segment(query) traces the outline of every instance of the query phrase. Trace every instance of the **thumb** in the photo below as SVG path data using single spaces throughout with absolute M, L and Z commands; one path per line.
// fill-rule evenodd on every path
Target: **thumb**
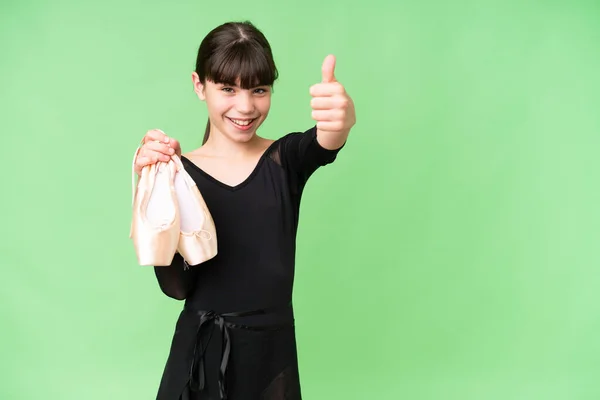
M 175 154 L 177 154 L 180 158 L 181 154 L 181 146 L 178 140 L 171 138 L 170 137 L 169 146 L 171 147 L 175 150 Z
M 336 81 L 334 74 L 336 59 L 334 55 L 328 55 L 325 59 L 322 66 L 322 82 L 327 83 L 331 83 Z

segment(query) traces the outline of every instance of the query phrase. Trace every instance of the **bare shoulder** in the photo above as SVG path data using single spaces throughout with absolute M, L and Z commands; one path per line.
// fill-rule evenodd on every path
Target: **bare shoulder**
M 262 138 L 261 149 L 263 152 L 267 150 L 276 140 L 270 139 Z
M 204 147 L 205 146 L 200 147 L 185 153 L 182 153 L 182 157 L 183 156 L 189 159 L 209 157 L 210 155 Z

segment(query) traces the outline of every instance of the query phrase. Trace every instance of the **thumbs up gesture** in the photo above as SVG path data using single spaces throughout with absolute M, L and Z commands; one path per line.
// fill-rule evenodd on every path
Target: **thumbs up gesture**
M 322 66 L 322 81 L 310 87 L 312 115 L 312 118 L 316 121 L 318 142 L 325 148 L 334 149 L 341 147 L 346 140 L 350 130 L 356 122 L 354 104 L 352 100 L 345 90 L 342 84 L 337 81 L 334 74 L 336 60 L 333 55 L 328 55 L 325 59 Z

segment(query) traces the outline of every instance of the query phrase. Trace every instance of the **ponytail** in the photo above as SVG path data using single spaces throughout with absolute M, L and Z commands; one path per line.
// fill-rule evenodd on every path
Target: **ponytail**
M 208 119 L 207 123 L 203 140 L 202 144 L 205 144 L 207 141 L 209 137 L 210 133 L 210 119 Z

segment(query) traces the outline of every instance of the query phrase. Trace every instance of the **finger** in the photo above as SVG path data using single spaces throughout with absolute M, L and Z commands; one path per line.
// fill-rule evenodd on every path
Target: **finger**
M 328 55 L 325 59 L 322 65 L 322 82 L 328 83 L 337 81 L 336 80 L 334 74 L 336 60 L 334 55 Z
M 161 153 L 169 157 L 173 154 L 175 153 L 175 149 L 174 149 L 167 144 L 158 142 L 159 141 L 152 141 L 154 142 L 149 142 L 144 145 L 143 149 Z
M 155 161 L 149 157 L 144 156 L 140 156 L 136 159 L 135 166 L 135 172 L 139 175 L 141 175 L 142 170 L 147 166 L 156 163 L 156 161 Z
M 323 97 L 330 96 L 341 95 L 345 94 L 345 88 L 340 84 L 336 82 L 332 83 L 320 83 L 310 86 L 310 93 L 312 97 L 325 96 Z
M 147 156 L 138 156 L 135 163 L 136 171 L 140 171 L 147 165 L 149 165 L 156 162 L 151 157 Z
M 311 114 L 312 118 L 317 121 L 335 121 L 343 119 L 343 112 L 340 110 L 334 109 L 332 110 L 313 110 Z
M 170 155 L 167 155 L 161 152 L 154 151 L 154 150 L 147 149 L 142 153 L 140 153 L 139 159 L 141 160 L 145 160 L 146 163 L 149 164 L 155 163 L 159 161 L 167 162 L 171 159 Z M 138 163 L 136 160 L 136 164 Z
M 346 108 L 347 104 L 346 100 L 342 98 L 342 99 L 334 97 L 315 97 L 311 99 L 311 108 L 316 110 L 337 109 L 342 108 Z
M 180 144 L 176 139 L 170 138 L 169 137 L 169 141 L 168 146 L 174 149 L 175 153 L 179 156 L 181 155 L 181 148 Z
M 318 121 L 316 125 L 318 130 L 326 131 L 330 131 L 335 132 L 340 131 L 343 129 L 343 125 L 342 121 Z
M 146 143 L 154 141 L 158 141 L 164 143 L 169 143 L 170 139 L 162 130 L 156 129 L 152 129 L 154 130 L 149 130 L 146 134 L 144 138 L 144 143 Z

